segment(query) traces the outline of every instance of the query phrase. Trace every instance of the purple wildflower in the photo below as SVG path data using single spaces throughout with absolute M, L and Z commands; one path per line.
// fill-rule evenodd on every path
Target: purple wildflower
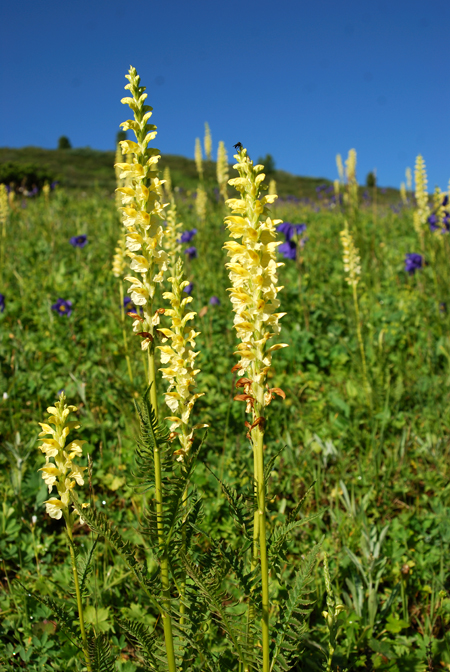
M 194 285 L 191 281 L 183 290 L 183 292 L 188 293 L 186 294 L 190 295 L 194 287 Z
M 197 233 L 197 229 L 193 229 L 188 231 L 184 231 L 181 235 L 179 239 L 176 241 L 179 243 L 187 243 L 191 241 L 196 234 Z
M 4 312 L 5 308 L 5 295 L 0 293 L 0 312 Z
M 295 260 L 296 258 L 296 245 L 294 241 L 288 240 L 278 247 L 278 252 L 282 254 L 286 259 L 290 259 Z
M 184 252 L 185 254 L 189 255 L 189 259 L 193 259 L 197 257 L 197 249 L 195 246 L 191 246 L 191 247 L 185 249 Z
M 212 305 L 220 305 L 220 301 L 218 297 L 216 296 L 212 296 L 209 301 L 209 304 Z
M 88 241 L 87 239 L 87 235 L 83 234 L 81 235 L 75 236 L 69 239 L 71 240 L 69 241 L 72 246 L 82 248 L 86 245 Z
M 304 232 L 305 232 L 307 227 L 305 223 L 299 224 L 293 224 L 289 222 L 284 222 L 277 226 L 277 230 L 285 235 L 286 241 L 291 241 L 294 235 L 299 235 Z
M 57 311 L 59 315 L 65 315 L 70 316 L 72 312 L 72 301 L 61 299 L 63 298 L 58 298 L 57 302 L 51 306 L 52 310 Z
M 415 253 L 407 253 L 405 256 L 405 271 L 409 273 L 410 275 L 414 274 L 416 270 L 422 268 L 423 264 L 423 259 L 421 254 Z

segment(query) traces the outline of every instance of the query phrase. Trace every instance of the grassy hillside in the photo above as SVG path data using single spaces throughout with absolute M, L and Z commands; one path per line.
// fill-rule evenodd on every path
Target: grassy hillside
M 111 192 L 115 189 L 114 158 L 114 151 L 100 151 L 89 148 L 78 148 L 67 150 L 50 150 L 37 147 L 0 148 L 0 164 L 11 162 L 22 164 L 35 164 L 48 168 L 65 188 L 89 190 L 95 187 Z M 326 184 L 331 185 L 330 181 L 323 178 L 296 176 L 281 170 L 276 170 L 272 176 L 276 180 L 279 197 L 293 196 L 300 198 L 317 198 L 316 187 Z M 194 160 L 185 157 L 173 155 L 163 155 L 160 164 L 162 170 L 166 166 L 170 167 L 173 185 L 186 190 L 194 190 L 199 182 Z M 216 187 L 216 162 L 205 162 L 204 169 L 206 186 L 212 188 Z M 388 188 L 379 196 L 384 202 L 395 202 L 399 200 L 398 190 Z

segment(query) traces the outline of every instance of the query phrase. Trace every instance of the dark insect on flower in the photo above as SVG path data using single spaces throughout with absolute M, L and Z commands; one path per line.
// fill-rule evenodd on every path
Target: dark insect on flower
M 242 143 L 239 142 L 235 144 L 234 147 L 238 152 L 242 150 L 243 148 Z
M 60 315 L 65 315 L 70 316 L 72 312 L 72 301 L 61 299 L 63 298 L 58 298 L 57 302 L 50 307 L 54 310 Z
M 88 242 L 87 237 L 87 235 L 83 234 L 81 235 L 75 236 L 71 238 L 70 239 L 70 244 L 75 247 L 83 248 L 87 243 Z
M 0 293 L 0 312 L 4 312 L 5 308 L 5 297 L 4 295 Z

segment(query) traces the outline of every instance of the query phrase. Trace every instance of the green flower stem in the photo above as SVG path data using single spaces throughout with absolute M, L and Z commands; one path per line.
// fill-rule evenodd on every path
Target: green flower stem
M 353 294 L 353 298 L 355 311 L 356 321 L 357 337 L 360 350 L 362 365 L 364 383 L 370 406 L 371 404 L 370 386 L 368 380 L 366 359 L 364 345 L 363 341 L 361 328 L 359 307 L 358 302 L 357 290 L 356 283 L 352 285 Z
M 86 665 L 88 672 L 92 672 L 92 670 L 88 650 L 87 639 L 84 625 L 83 608 L 81 594 L 79 584 L 79 580 L 73 543 L 72 526 L 69 513 L 64 513 L 64 517 L 66 522 L 66 526 L 67 532 L 70 542 L 69 544 L 72 564 L 73 576 L 75 588 L 79 618 L 80 629 L 83 646 L 83 652 L 85 657 Z
M 154 453 L 155 477 L 155 492 L 157 519 L 157 526 L 159 547 L 162 552 L 160 563 L 160 572 L 163 596 L 163 601 L 164 613 L 162 613 L 162 618 L 169 672 L 176 672 L 176 668 L 173 641 L 172 623 L 170 611 L 170 592 L 169 571 L 167 553 L 165 549 L 165 545 L 163 525 L 163 510 L 162 487 L 161 458 L 159 449 L 155 446 Z M 153 372 L 154 370 L 154 356 L 149 359 L 149 364 L 153 361 Z M 150 393 L 155 389 L 154 385 L 151 386 Z
M 123 339 L 126 359 L 129 378 L 132 385 L 133 383 L 133 378 L 130 359 L 128 351 L 128 344 L 126 335 L 125 322 L 125 315 L 124 300 L 123 285 L 121 280 L 120 283 L 120 301 L 121 309 L 122 329 Z

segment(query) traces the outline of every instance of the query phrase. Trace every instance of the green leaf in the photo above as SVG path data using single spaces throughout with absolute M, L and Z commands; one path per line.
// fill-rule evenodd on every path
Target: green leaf
M 115 672 L 115 665 L 111 653 L 110 645 L 108 640 L 104 635 L 100 635 L 90 640 L 88 644 L 89 656 L 93 672 Z
M 393 634 L 397 634 L 402 630 L 409 627 L 410 624 L 406 621 L 398 618 L 396 618 L 394 614 L 390 614 L 387 619 L 387 623 L 385 629 L 389 632 Z

